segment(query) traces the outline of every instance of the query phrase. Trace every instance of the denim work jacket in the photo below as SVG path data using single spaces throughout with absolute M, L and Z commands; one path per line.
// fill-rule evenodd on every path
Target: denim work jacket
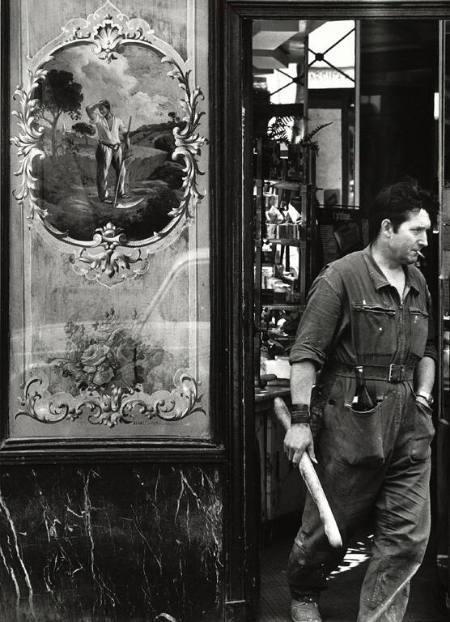
M 393 363 L 412 366 L 425 355 L 436 359 L 436 350 L 434 344 L 434 330 L 431 311 L 431 297 L 423 274 L 414 266 L 405 266 L 406 282 L 405 296 L 402 302 L 396 289 L 390 284 L 373 259 L 368 245 L 364 250 L 352 253 L 327 265 L 315 280 L 309 292 L 306 309 L 301 319 L 294 344 L 290 354 L 290 363 L 311 360 L 320 371 L 326 363 L 336 362 L 351 366 L 360 365 L 388 366 Z

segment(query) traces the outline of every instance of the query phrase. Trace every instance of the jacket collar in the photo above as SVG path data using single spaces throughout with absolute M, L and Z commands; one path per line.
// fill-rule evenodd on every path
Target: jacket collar
M 373 283 L 374 287 L 378 290 L 384 287 L 390 286 L 390 284 L 374 259 L 371 252 L 371 245 L 369 244 L 362 252 L 368 271 Z M 420 286 L 418 276 L 415 270 L 409 269 L 411 268 L 405 264 L 404 269 L 406 278 L 405 287 L 413 290 L 418 294 L 420 291 Z

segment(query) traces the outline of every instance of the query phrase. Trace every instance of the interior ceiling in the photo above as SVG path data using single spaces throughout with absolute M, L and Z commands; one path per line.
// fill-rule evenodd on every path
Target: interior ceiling
M 421 68 L 429 68 L 438 62 L 438 22 L 434 20 L 361 20 L 361 66 L 369 73 L 382 73 L 388 64 L 390 72 L 416 72 Z M 323 24 L 325 20 L 255 20 L 253 24 L 253 64 L 255 73 L 266 73 L 278 69 L 286 68 L 289 63 L 302 63 L 304 58 L 305 40 L 308 34 Z
M 317 20 L 254 20 L 253 25 L 253 65 L 256 71 L 260 72 L 271 71 L 288 67 L 288 63 L 298 63 L 303 61 L 304 55 L 305 38 L 312 31 L 324 22 Z

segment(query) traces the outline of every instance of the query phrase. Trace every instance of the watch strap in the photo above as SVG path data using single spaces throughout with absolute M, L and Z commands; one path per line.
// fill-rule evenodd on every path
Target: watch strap
M 417 397 L 420 397 L 426 400 L 429 406 L 432 406 L 434 401 L 432 394 L 425 391 L 420 390 L 415 393 L 416 398 Z
M 291 411 L 291 425 L 298 424 L 309 424 L 311 419 L 310 414 L 310 408 L 308 404 L 304 404 L 295 403 L 291 405 L 290 413 Z

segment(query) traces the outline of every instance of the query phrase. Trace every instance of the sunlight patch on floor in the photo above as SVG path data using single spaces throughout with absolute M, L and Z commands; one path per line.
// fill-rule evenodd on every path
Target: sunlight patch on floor
M 329 580 L 332 580 L 335 576 L 354 568 L 355 568 L 367 561 L 370 557 L 370 550 L 373 537 L 371 534 L 365 541 L 358 541 L 355 546 L 349 548 L 342 562 L 336 570 L 331 573 Z

